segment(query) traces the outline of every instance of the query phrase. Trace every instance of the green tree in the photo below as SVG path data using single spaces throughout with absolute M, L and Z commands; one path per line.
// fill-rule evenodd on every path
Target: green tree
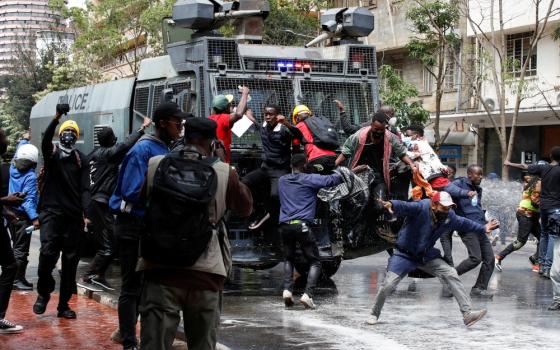
M 269 0 L 270 7 L 270 11 L 269 15 L 265 21 L 265 28 L 263 38 L 263 43 L 273 45 L 302 46 L 318 34 L 319 22 L 317 12 L 312 12 L 313 9 L 318 10 L 327 6 L 327 1 L 300 0 L 296 1 L 274 0 Z
M 96 4 L 88 2 L 86 9 L 68 8 L 62 0 L 50 0 L 50 6 L 59 11 L 66 17 L 72 20 L 77 36 L 74 46 L 76 50 L 84 53 L 89 57 L 94 58 L 96 63 L 101 66 L 113 62 L 115 58 L 121 58 L 126 64 L 134 76 L 137 74 L 140 62 L 143 58 L 161 55 L 163 51 L 163 43 L 161 29 L 161 22 L 163 18 L 171 15 L 174 0 L 161 0 L 157 1 L 149 0 L 103 0 Z
M 453 60 L 454 52 L 460 43 L 460 38 L 455 31 L 458 25 L 460 14 L 459 8 L 455 1 L 439 0 L 414 0 L 415 5 L 407 12 L 406 17 L 410 23 L 413 31 L 417 34 L 406 46 L 410 57 L 419 60 L 433 77 L 436 84 L 434 129 L 435 133 L 435 147 L 437 148 L 446 140 L 439 135 L 441 103 L 444 92 L 444 83 L 447 71 L 447 63 Z
M 383 103 L 394 107 L 397 120 L 397 125 L 401 127 L 413 124 L 420 124 L 424 125 L 429 119 L 429 114 L 421 105 L 418 101 L 408 102 L 418 96 L 418 91 L 413 85 L 404 81 L 395 71 L 390 65 L 383 65 L 379 67 L 379 75 L 384 83 L 380 87 L 380 98 Z

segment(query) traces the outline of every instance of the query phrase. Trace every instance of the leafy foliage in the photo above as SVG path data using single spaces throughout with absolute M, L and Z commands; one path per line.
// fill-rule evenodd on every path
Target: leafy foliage
M 313 9 L 318 9 L 323 8 L 328 5 L 326 1 L 301 0 L 296 1 L 276 0 L 269 0 L 270 8 L 270 13 L 265 22 L 265 29 L 263 37 L 264 44 L 294 46 L 302 46 L 316 36 L 319 25 L 319 21 L 317 15 L 312 12 Z M 286 32 L 287 29 L 294 33 Z M 300 35 L 292 34 L 295 33 Z
M 429 119 L 429 114 L 421 105 L 418 101 L 408 102 L 413 98 L 418 96 L 418 92 L 414 85 L 406 82 L 399 76 L 390 65 L 384 65 L 379 68 L 379 73 L 382 80 L 386 83 L 381 85 L 380 96 L 383 103 L 394 107 L 399 127 L 406 126 L 412 124 L 425 124 Z

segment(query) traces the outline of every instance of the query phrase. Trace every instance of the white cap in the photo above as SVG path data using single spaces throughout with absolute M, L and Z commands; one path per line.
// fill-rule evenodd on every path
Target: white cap
M 38 148 L 31 144 L 25 144 L 20 146 L 17 150 L 15 155 L 15 159 L 24 159 L 29 160 L 35 163 L 39 162 L 38 161 L 39 153 Z
M 440 191 L 442 192 L 438 192 L 433 196 L 432 197 L 432 201 L 440 204 L 446 207 L 456 206 L 455 205 L 455 203 L 454 203 L 450 194 L 444 191 Z

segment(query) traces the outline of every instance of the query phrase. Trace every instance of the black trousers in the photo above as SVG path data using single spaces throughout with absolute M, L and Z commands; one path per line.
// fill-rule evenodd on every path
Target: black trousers
M 442 234 L 440 238 L 440 242 L 442 246 L 443 252 L 443 258 L 450 266 L 454 266 L 454 264 L 452 254 L 452 242 L 453 232 L 447 232 L 443 234 Z
M 530 217 L 517 213 L 518 228 L 518 232 L 516 240 L 508 245 L 503 251 L 498 254 L 502 259 L 514 251 L 521 249 L 526 243 L 528 239 L 530 234 L 532 234 L 538 239 L 540 239 L 540 226 L 539 215 L 534 215 Z M 536 255 L 538 259 L 538 246 L 537 249 Z
M 489 281 L 493 272 L 495 260 L 491 244 L 486 234 L 482 234 L 474 232 L 467 233 L 460 233 L 460 236 L 468 251 L 469 257 L 460 263 L 456 268 L 458 274 L 461 275 L 475 268 L 481 263 L 481 267 L 477 280 L 474 286 L 476 288 L 483 289 L 487 289 Z
M 110 265 L 115 252 L 114 227 L 114 217 L 107 203 L 104 203 L 93 200 L 91 203 L 91 212 L 95 238 L 98 245 L 98 250 L 85 275 L 95 275 L 104 276 L 106 271 Z
M 0 319 L 5 318 L 6 311 L 8 307 L 10 298 L 17 269 L 17 265 L 12 248 L 10 238 L 8 232 L 2 223 L 0 226 L 0 265 L 2 269 L 0 276 Z
M 40 295 L 47 296 L 55 290 L 55 281 L 52 274 L 61 253 L 63 253 L 61 259 L 62 263 L 60 289 L 60 295 L 58 309 L 63 310 L 68 309 L 68 302 L 76 289 L 75 283 L 77 267 L 80 258 L 79 253 L 83 235 L 83 218 L 71 216 L 57 210 L 45 209 L 40 213 L 39 220 L 41 225 L 40 236 L 41 245 L 39 258 L 37 290 Z
M 325 175 L 331 174 L 336 167 L 336 156 L 323 156 L 312 160 L 307 163 L 307 168 L 309 172 Z
M 281 176 L 288 174 L 291 171 L 287 169 L 279 169 L 267 167 L 264 165 L 259 168 L 249 173 L 243 177 L 242 182 L 250 189 L 253 199 L 254 206 L 253 204 L 254 211 L 264 210 L 271 214 L 270 222 L 278 222 L 279 209 L 280 207 L 278 189 L 278 181 Z
M 26 232 L 26 228 L 32 225 L 31 221 L 24 218 L 19 218 L 10 224 L 10 230 L 12 238 L 13 252 L 18 268 L 17 274 L 15 279 L 18 280 L 25 278 L 26 266 L 27 268 L 30 247 L 31 237 L 32 235 Z
M 313 297 L 313 293 L 321 272 L 321 266 L 318 248 L 312 231 L 309 225 L 305 223 L 299 224 L 280 224 L 280 230 L 283 241 L 283 245 L 285 253 L 284 274 L 284 289 L 293 291 L 293 274 L 296 249 L 298 243 L 305 259 L 309 263 L 310 268 L 306 285 L 305 292 L 309 297 Z
M 139 236 L 144 226 L 142 219 L 126 214 L 118 214 L 115 223 L 115 235 L 118 239 L 119 251 L 119 256 L 121 268 L 121 276 L 122 284 L 118 302 L 119 329 L 123 340 L 123 346 L 128 347 L 136 345 L 136 325 L 139 313 L 138 308 L 142 285 L 141 273 L 135 271 L 138 260 L 139 244 Z

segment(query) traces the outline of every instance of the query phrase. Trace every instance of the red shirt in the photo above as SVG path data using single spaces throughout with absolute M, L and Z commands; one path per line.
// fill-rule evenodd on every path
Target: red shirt
M 213 120 L 217 123 L 217 127 L 216 134 L 218 139 L 223 142 L 225 148 L 226 160 L 227 163 L 230 163 L 231 159 L 231 153 L 232 133 L 230 125 L 230 114 L 215 114 L 208 117 Z
M 313 144 L 313 136 L 311 132 L 307 126 L 304 122 L 299 122 L 296 126 L 301 132 L 303 134 L 305 151 L 308 161 L 311 161 L 320 157 L 327 156 L 336 156 L 336 153 L 334 151 L 322 149 Z

